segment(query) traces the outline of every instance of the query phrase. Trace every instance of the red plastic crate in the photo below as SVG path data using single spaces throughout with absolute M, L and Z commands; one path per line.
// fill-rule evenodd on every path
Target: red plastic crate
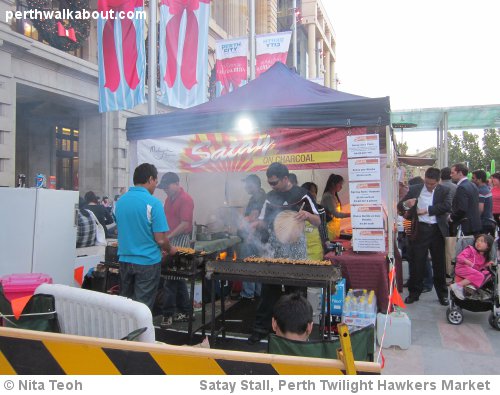
M 39 285 L 43 283 L 52 283 L 53 281 L 49 275 L 41 273 L 22 273 L 18 274 L 13 274 L 0 277 L 0 281 L 3 286 L 5 296 L 10 301 L 17 298 L 34 294 L 34 292 Z

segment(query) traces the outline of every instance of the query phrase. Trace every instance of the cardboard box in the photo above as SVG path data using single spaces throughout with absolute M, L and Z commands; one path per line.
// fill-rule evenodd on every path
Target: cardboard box
M 343 278 L 338 281 L 335 285 L 336 290 L 331 296 L 331 314 L 341 316 L 343 311 L 343 306 L 346 294 L 346 280 Z M 326 305 L 325 310 L 326 312 Z M 324 298 L 321 299 L 324 300 Z

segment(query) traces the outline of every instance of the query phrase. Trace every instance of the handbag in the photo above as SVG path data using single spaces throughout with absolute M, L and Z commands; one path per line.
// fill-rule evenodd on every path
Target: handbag
M 93 219 L 96 225 L 96 241 L 95 245 L 107 245 L 105 231 L 102 225 L 98 220 L 94 213 L 90 210 L 87 210 L 90 215 Z

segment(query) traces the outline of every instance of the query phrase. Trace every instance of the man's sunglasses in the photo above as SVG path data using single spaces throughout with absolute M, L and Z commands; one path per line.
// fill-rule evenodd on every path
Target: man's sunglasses
M 282 180 L 278 180 L 274 181 L 268 181 L 268 184 L 271 186 L 275 186 Z

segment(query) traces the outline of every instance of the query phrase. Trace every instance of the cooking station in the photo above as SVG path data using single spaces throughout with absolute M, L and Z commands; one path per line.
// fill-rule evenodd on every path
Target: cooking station
M 335 284 L 341 277 L 340 267 L 336 265 L 322 265 L 300 264 L 296 260 L 297 264 L 266 262 L 254 262 L 210 260 L 206 262 L 205 268 L 207 279 L 211 280 L 211 298 L 212 302 L 211 325 L 211 339 L 214 345 L 217 337 L 216 328 L 215 303 L 216 281 L 240 281 L 259 282 L 263 283 L 295 286 L 323 288 L 324 295 L 327 295 L 327 303 L 322 305 L 322 320 L 321 325 L 322 335 L 325 331 L 325 316 L 329 316 L 331 296 Z M 220 315 L 222 338 L 225 338 L 225 316 L 224 297 L 221 298 L 221 315 Z M 328 335 L 330 335 L 330 325 L 326 325 Z

